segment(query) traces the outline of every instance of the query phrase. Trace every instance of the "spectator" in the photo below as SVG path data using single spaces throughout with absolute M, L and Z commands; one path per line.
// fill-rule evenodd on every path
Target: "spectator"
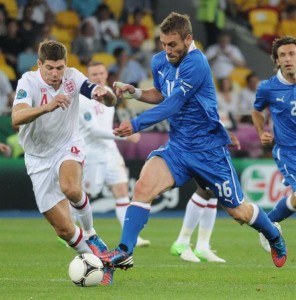
M 46 3 L 50 10 L 55 14 L 62 11 L 68 10 L 68 4 L 66 4 L 70 1 L 64 0 L 53 0 L 55 1 L 50 0 L 46 0 Z
M 12 102 L 13 102 L 14 94 L 12 86 L 6 74 L 1 71 L 0 72 L 0 115 L 6 114 L 11 112 Z
M 26 45 L 22 37 L 19 35 L 18 30 L 19 30 L 18 23 L 16 19 L 10 18 L 7 22 L 7 32 L 5 36 L 0 36 L 0 47 L 2 51 L 5 56 L 6 62 L 13 67 L 16 72 L 17 69 L 17 57 L 20 52 L 26 47 Z
M 40 35 L 41 31 L 41 29 L 36 22 L 32 19 L 34 8 L 34 6 L 28 4 L 24 6 L 23 13 L 21 20 L 18 23 L 19 30 L 19 34 L 23 39 L 27 47 L 33 47 L 34 44 L 38 35 Z M 22 51 L 24 50 L 23 48 Z
M 7 31 L 6 26 L 7 28 L 6 24 L 6 21 L 8 17 L 7 11 L 4 5 L 2 4 L 0 4 L 0 36 L 4 36 L 5 35 Z
M 73 41 L 72 46 L 72 52 L 78 56 L 82 64 L 86 64 L 90 61 L 92 56 L 94 53 L 104 51 L 104 48 L 102 44 L 100 39 L 98 39 L 95 35 L 95 29 L 91 21 L 86 21 L 82 23 L 81 28 L 81 34 L 76 37 Z
M 109 73 L 113 73 L 117 74 L 117 79 L 120 81 L 124 81 L 127 83 L 137 86 L 141 80 L 146 79 L 148 78 L 147 74 L 145 70 L 140 64 L 140 63 L 130 57 L 129 56 L 124 48 L 120 47 L 119 47 L 114 50 L 114 54 L 113 54 L 116 59 L 116 63 L 110 66 L 109 71 Z
M 196 15 L 198 21 L 203 23 L 205 27 L 205 35 L 207 39 L 205 43 L 206 47 L 208 47 L 216 42 L 219 34 L 225 26 L 225 20 L 226 0 L 194 0 L 197 8 Z
M 134 54 L 140 51 L 141 46 L 145 40 L 147 40 L 149 36 L 148 34 L 148 30 L 146 26 L 142 25 L 142 20 L 144 15 L 142 10 L 140 9 L 136 9 L 133 14 L 133 23 L 131 24 L 127 24 L 129 23 L 124 24 L 121 29 L 121 36 L 122 38 L 127 40 Z
M 87 18 L 85 19 L 88 21 L 92 22 L 96 32 L 96 37 L 102 40 L 103 44 L 105 45 L 110 41 L 115 38 L 119 38 L 120 34 L 119 25 L 117 21 L 113 17 L 113 15 L 109 7 L 105 4 L 101 4 L 98 8 L 94 15 Z
M 120 18 L 121 22 L 123 23 L 127 23 L 128 21 L 128 17 L 133 14 L 135 10 L 140 9 L 145 14 L 152 14 L 153 11 L 152 8 L 151 0 L 124 0 L 124 6 L 123 4 L 122 14 Z
M 252 72 L 246 78 L 246 87 L 242 89 L 240 94 L 239 101 L 239 106 L 238 110 L 240 114 L 240 123 L 248 123 L 252 124 L 252 115 L 253 106 L 256 94 L 257 87 L 259 83 L 259 79 L 256 73 Z
M 102 2 L 102 0 L 82 0 L 84 1 L 78 0 L 72 0 L 71 8 L 77 12 L 79 16 L 83 18 L 93 15 L 99 6 Z
M 218 106 L 218 111 L 222 122 L 227 129 L 232 130 L 237 128 L 238 114 L 238 101 L 239 95 L 237 91 L 234 87 L 230 78 L 226 77 L 218 80 L 217 100 Z
M 233 69 L 237 67 L 245 66 L 245 59 L 241 51 L 237 46 L 233 45 L 231 40 L 231 36 L 228 32 L 224 31 L 219 34 L 217 43 L 211 46 L 206 49 L 205 54 L 211 66 L 214 75 L 216 79 L 220 79 L 228 77 Z
M 277 34 L 279 36 L 296 36 L 296 5 L 294 5 L 290 4 L 292 5 L 288 5 L 285 11 L 286 15 L 280 22 L 278 27 Z

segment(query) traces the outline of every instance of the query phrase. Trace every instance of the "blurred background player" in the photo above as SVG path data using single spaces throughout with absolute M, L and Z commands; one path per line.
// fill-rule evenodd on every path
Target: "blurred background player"
M 117 139 L 124 139 L 131 142 L 137 143 L 140 139 L 140 134 L 137 133 L 126 138 L 116 137 L 113 133 L 113 123 L 115 108 L 103 105 L 94 100 L 90 100 L 80 94 L 80 133 L 84 138 L 86 145 L 85 149 L 86 153 L 86 158 L 84 167 L 83 186 L 84 191 L 91 197 L 97 196 L 101 191 L 105 183 L 109 187 L 115 200 L 115 211 L 117 218 L 123 227 L 126 210 L 130 202 L 128 191 L 128 178 L 125 163 L 122 156 L 119 151 L 115 141 Z M 108 72 L 104 64 L 100 62 L 91 61 L 87 67 L 87 76 L 89 80 L 111 91 L 112 91 L 106 84 L 108 76 Z M 137 246 L 150 246 L 150 241 L 138 237 Z
M 97 255 L 104 253 L 109 249 L 98 236 L 93 226 L 93 219 L 91 207 L 86 193 L 82 189 L 82 164 L 84 160 L 84 154 L 83 141 L 79 133 L 79 94 L 111 106 L 116 104 L 117 99 L 115 95 L 99 85 L 89 82 L 87 77 L 74 68 L 68 68 L 66 64 L 67 60 L 67 49 L 62 43 L 54 41 L 45 41 L 39 44 L 38 57 L 38 70 L 24 73 L 22 77 L 18 82 L 12 112 L 12 123 L 14 127 L 19 127 L 19 141 L 25 152 L 25 164 L 33 185 L 36 202 L 39 210 L 53 227 L 57 235 L 64 240 L 75 250 L 79 253 L 93 253 Z M 79 213 L 80 228 L 73 223 L 69 207 L 69 202 Z M 105 268 L 104 283 L 108 284 L 112 282 L 113 268 Z

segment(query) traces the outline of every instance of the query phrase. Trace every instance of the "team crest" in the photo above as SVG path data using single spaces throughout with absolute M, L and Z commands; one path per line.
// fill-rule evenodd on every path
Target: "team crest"
M 76 89 L 74 81 L 71 78 L 70 80 L 66 80 L 63 84 L 63 87 L 66 93 L 70 95 L 74 94 L 76 91 Z
M 16 100 L 17 99 L 23 99 L 27 97 L 27 92 L 25 90 L 21 89 L 20 89 L 17 94 Z
M 90 121 L 92 117 L 90 113 L 88 112 L 87 111 L 84 115 L 84 119 L 87 121 Z

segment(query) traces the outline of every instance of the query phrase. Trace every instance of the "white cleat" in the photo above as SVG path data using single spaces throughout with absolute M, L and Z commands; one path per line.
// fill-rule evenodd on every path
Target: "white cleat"
M 190 247 L 186 248 L 180 255 L 180 258 L 185 261 L 194 262 L 198 263 L 199 261 L 200 263 L 200 259 L 197 257 L 195 255 Z
M 207 249 L 199 250 L 195 249 L 197 250 L 194 250 L 194 254 L 203 262 L 215 262 L 224 263 L 227 262 L 223 259 L 217 256 L 211 249 Z
M 259 241 L 261 245 L 266 252 L 271 252 L 271 250 L 269 242 L 262 233 L 259 233 Z M 273 223 L 277 228 L 282 235 L 282 232 L 280 224 L 276 222 L 273 222 Z
M 136 246 L 139 247 L 146 247 L 150 246 L 151 242 L 148 240 L 146 240 L 140 237 L 138 237 L 137 240 Z

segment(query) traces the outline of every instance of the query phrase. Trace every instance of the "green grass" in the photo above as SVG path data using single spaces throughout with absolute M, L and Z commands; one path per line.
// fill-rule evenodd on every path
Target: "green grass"
M 149 248 L 137 248 L 134 254 L 135 267 L 129 271 L 116 270 L 113 286 L 101 286 L 89 288 L 81 288 L 74 285 L 69 279 L 67 271 L 69 263 L 75 255 L 74 251 L 57 242 L 54 232 L 44 219 L 14 219 L 0 219 L 0 299 L 112 299 L 140 299 L 211 299 L 295 299 L 296 283 L 295 256 L 296 248 L 295 229 L 296 219 L 289 219 L 282 223 L 283 232 L 289 249 L 289 255 L 286 265 L 279 269 L 273 265 L 270 255 L 259 246 L 257 233 L 248 227 L 239 225 L 229 218 L 221 218 L 217 220 L 212 239 L 212 248 L 218 250 L 220 256 L 226 260 L 227 264 L 209 263 L 190 263 L 182 261 L 178 258 L 170 255 L 169 248 L 178 235 L 182 220 L 181 218 L 151 218 L 141 235 L 151 240 L 152 244 Z M 95 219 L 95 227 L 110 247 L 115 247 L 119 239 L 120 229 L 116 219 Z

